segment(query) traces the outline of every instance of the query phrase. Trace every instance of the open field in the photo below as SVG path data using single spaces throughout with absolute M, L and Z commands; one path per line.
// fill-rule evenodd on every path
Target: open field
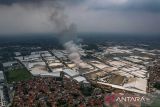
M 30 79 L 32 76 L 30 73 L 31 72 L 29 72 L 24 68 L 19 68 L 11 70 L 5 72 L 6 78 L 8 83 L 16 82 Z

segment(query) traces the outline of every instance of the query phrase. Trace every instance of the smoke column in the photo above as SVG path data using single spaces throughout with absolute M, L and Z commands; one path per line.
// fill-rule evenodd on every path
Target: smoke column
M 68 41 L 70 42 L 66 42 L 64 45 L 67 50 L 69 53 L 69 58 L 78 66 L 80 66 L 80 64 L 82 61 L 80 58 L 80 56 L 79 51 L 77 45 L 72 41 Z
M 63 10 L 64 8 L 59 5 L 59 6 L 54 8 L 54 9 L 51 13 L 50 19 L 52 23 L 53 22 L 56 25 L 58 33 L 59 33 L 60 37 L 60 39 L 62 43 L 65 48 L 69 53 L 69 56 L 68 56 L 70 60 L 76 64 L 78 66 L 80 66 L 80 64 L 82 61 L 80 57 L 80 55 L 79 50 L 77 45 L 75 44 L 74 39 L 76 36 L 76 32 L 77 32 L 75 24 L 67 24 L 67 20 L 66 20 L 67 18 L 63 12 L 64 12 Z

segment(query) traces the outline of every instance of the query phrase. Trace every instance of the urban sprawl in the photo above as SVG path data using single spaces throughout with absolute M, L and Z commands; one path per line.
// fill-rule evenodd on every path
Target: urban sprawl
M 99 46 L 99 48 L 104 51 L 88 50 L 82 48 L 86 45 L 80 45 L 78 48 L 78 52 L 81 57 L 81 61 L 76 63 L 69 59 L 69 55 L 70 53 L 66 50 L 59 50 L 57 49 L 41 51 L 34 51 L 27 55 L 22 55 L 21 52 L 14 52 L 15 56 L 12 61 L 7 61 L 2 63 L 3 69 L 0 73 L 0 107 L 6 107 L 8 104 L 12 107 L 100 107 L 105 106 L 105 102 L 104 98 L 107 93 L 126 93 L 142 95 L 148 95 L 148 93 L 155 92 L 156 90 L 153 86 L 154 83 L 159 83 L 160 79 L 159 80 L 160 73 L 155 72 L 160 69 L 158 59 L 160 54 L 160 50 L 149 50 L 142 48 L 131 47 L 123 46 L 111 46 L 113 47 Z

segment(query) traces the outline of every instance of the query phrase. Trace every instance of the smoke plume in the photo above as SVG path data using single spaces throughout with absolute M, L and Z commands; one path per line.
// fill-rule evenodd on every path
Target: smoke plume
M 80 59 L 80 55 L 77 45 L 72 41 L 70 41 L 64 44 L 64 45 L 67 50 L 68 50 L 69 54 L 69 56 L 70 60 L 71 60 L 78 66 L 80 66 L 80 63 L 83 61 Z
M 64 12 L 63 9 L 64 9 L 63 6 L 59 5 L 58 6 L 54 8 L 54 9 L 51 13 L 50 19 L 53 24 L 55 24 L 58 32 L 60 36 L 60 40 L 65 48 L 69 53 L 69 56 L 68 56 L 70 60 L 76 64 L 78 66 L 80 66 L 80 64 L 82 61 L 80 57 L 80 55 L 78 47 L 74 41 L 74 40 L 76 37 L 76 31 L 77 33 L 76 25 L 72 23 L 73 24 L 68 24 L 66 18 L 67 20 L 67 16 L 62 12 Z

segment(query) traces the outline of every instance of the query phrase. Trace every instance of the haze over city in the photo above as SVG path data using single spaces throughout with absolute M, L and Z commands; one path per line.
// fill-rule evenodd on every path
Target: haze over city
M 121 33 L 126 33 L 155 34 L 160 33 L 160 1 L 158 0 L 26 0 L 0 0 L 0 34 L 11 34 L 34 33 L 48 33 L 57 32 L 56 25 L 51 22 L 50 17 L 51 14 L 56 8 L 64 14 L 65 18 L 63 18 L 67 21 L 67 25 L 73 23 L 77 26 L 78 32 L 98 32 Z

